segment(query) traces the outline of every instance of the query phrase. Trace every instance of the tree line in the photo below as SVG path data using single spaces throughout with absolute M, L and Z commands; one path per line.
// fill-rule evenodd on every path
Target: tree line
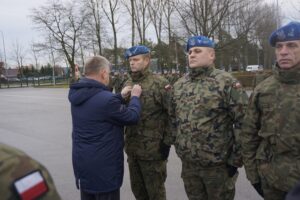
M 222 68 L 237 67 L 238 69 L 249 64 L 260 64 L 270 68 L 274 59 L 273 51 L 268 44 L 268 38 L 272 31 L 276 29 L 277 17 L 277 10 L 274 4 L 267 4 L 259 0 L 72 0 L 68 1 L 56 0 L 50 0 L 43 5 L 32 9 L 30 16 L 35 26 L 43 35 L 44 41 L 32 45 L 32 52 L 47 52 L 54 67 L 58 57 L 63 58 L 70 67 L 74 77 L 75 62 L 83 66 L 87 56 L 99 54 L 108 58 L 116 68 L 125 64 L 123 53 L 127 47 L 139 44 L 148 45 L 152 51 L 152 57 L 157 59 L 158 66 L 161 71 L 173 69 L 184 70 L 186 66 L 186 55 L 184 51 L 185 40 L 192 35 L 205 35 L 215 40 L 217 56 L 216 65 Z M 128 36 L 126 41 L 121 41 L 120 39 L 123 35 Z M 36 64 L 38 60 L 36 55 Z

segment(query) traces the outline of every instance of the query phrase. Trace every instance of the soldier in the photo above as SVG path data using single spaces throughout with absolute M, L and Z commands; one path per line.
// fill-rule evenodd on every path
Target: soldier
M 243 133 L 241 137 L 242 143 L 242 151 L 247 177 L 257 191 L 264 196 L 265 200 L 283 200 L 286 194 L 300 179 L 300 80 L 300 22 L 292 22 L 272 33 L 270 37 L 270 44 L 274 47 L 277 61 L 277 65 L 273 75 L 262 82 L 255 88 L 251 96 L 243 125 Z
M 140 122 L 135 126 L 127 127 L 125 133 L 125 150 L 128 156 L 128 162 L 130 175 L 131 187 L 134 195 L 137 200 L 166 200 L 166 195 L 164 183 L 166 179 L 166 162 L 169 152 L 171 141 L 166 134 L 167 115 L 167 94 L 168 84 L 167 80 L 160 76 L 152 74 L 149 68 L 150 62 L 150 50 L 145 46 L 135 46 L 130 48 L 125 52 L 125 56 L 129 61 L 131 70 L 129 79 L 125 85 L 130 86 L 134 84 L 139 84 L 143 88 L 143 92 L 141 96 L 142 112 Z
M 4 200 L 11 200 L 15 199 L 26 200 L 33 200 L 37 199 L 44 200 L 59 200 L 61 199 L 56 189 L 53 181 L 49 173 L 45 167 L 36 161 L 31 158 L 23 152 L 17 149 L 4 144 L 0 143 L 0 198 Z
M 182 176 L 186 193 L 190 200 L 230 200 L 234 198 L 235 190 L 235 182 L 238 175 L 237 168 L 242 166 L 242 161 L 240 151 L 239 138 L 241 123 L 248 98 L 240 83 L 228 73 L 217 69 L 214 66 L 215 55 L 214 42 L 205 36 L 195 36 L 188 39 L 187 43 L 187 47 L 189 66 L 189 73 L 177 81 L 174 85 L 172 99 L 171 111 L 172 127 L 176 129 L 172 131 L 176 136 L 175 146 L 176 151 L 182 162 Z

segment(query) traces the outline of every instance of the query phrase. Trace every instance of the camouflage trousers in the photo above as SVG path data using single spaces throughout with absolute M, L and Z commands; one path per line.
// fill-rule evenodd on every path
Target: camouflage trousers
M 258 167 L 259 168 L 258 172 L 261 180 L 262 188 L 264 195 L 264 200 L 284 200 L 287 193 L 287 192 L 282 190 L 276 189 L 279 188 L 285 189 L 282 187 L 280 187 L 279 182 L 280 184 L 280 177 L 278 177 L 278 174 L 274 173 L 274 171 L 271 165 L 269 164 L 263 164 Z M 281 184 L 285 185 L 287 184 L 285 184 L 287 180 L 281 180 Z M 277 188 L 272 185 L 275 183 L 276 187 L 277 185 Z M 288 168 L 285 168 L 286 171 L 288 171 Z M 278 180 L 279 181 L 274 181 L 274 180 Z
M 182 172 L 181 176 L 183 180 L 184 184 L 185 190 L 189 199 L 190 200 L 233 200 L 235 193 L 235 183 L 237 179 L 238 173 L 236 173 L 233 177 L 229 177 L 227 169 L 225 165 L 210 167 L 205 167 L 201 166 L 198 162 L 192 162 L 182 161 Z
M 265 179 L 260 180 L 262 181 L 262 188 L 264 195 L 264 200 L 285 200 L 285 195 L 286 197 L 287 192 L 282 191 L 275 188 L 269 185 Z
M 166 200 L 166 193 L 164 184 L 166 179 L 166 161 L 157 160 L 153 161 L 140 160 L 128 157 L 128 161 L 130 177 L 131 187 L 136 200 Z

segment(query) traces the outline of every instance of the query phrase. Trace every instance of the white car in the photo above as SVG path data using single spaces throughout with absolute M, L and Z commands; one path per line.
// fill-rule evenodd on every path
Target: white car
M 249 65 L 246 67 L 246 71 L 251 72 L 259 71 L 263 70 L 263 67 L 259 65 Z

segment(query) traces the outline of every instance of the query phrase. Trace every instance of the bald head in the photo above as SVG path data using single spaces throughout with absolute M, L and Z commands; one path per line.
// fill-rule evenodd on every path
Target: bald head
M 109 61 L 104 57 L 100 56 L 94 56 L 90 58 L 89 58 L 86 63 L 85 66 L 85 73 L 87 78 L 93 79 L 104 84 L 104 85 L 108 85 L 109 83 L 109 79 L 110 69 L 109 65 L 110 65 Z
M 89 58 L 86 63 L 85 66 L 85 73 L 87 76 L 91 76 L 96 75 L 103 69 L 109 69 L 109 62 L 105 57 L 101 56 L 94 56 L 90 58 Z

